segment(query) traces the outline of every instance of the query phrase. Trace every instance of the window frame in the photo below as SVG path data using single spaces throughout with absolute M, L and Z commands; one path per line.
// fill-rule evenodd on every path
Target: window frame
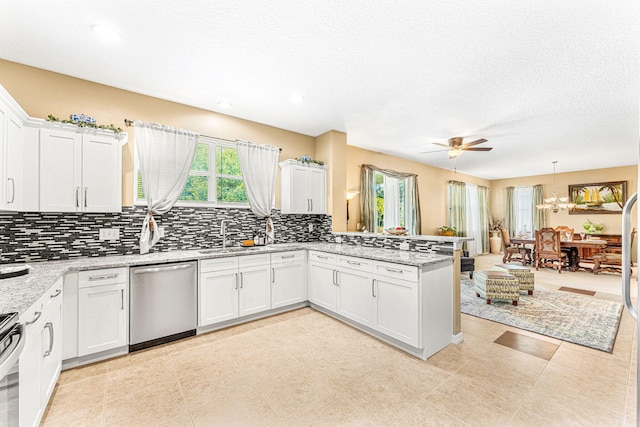
M 190 170 L 189 176 L 199 176 L 208 177 L 208 201 L 178 200 L 175 205 L 179 207 L 205 207 L 228 208 L 250 209 L 249 202 L 217 202 L 217 182 L 218 178 L 243 180 L 242 175 L 237 176 L 217 173 L 217 149 L 219 146 L 236 150 L 236 144 L 217 138 L 204 136 L 200 136 L 198 144 L 204 143 L 209 145 L 209 171 L 198 171 Z M 147 206 L 146 199 L 142 199 L 138 198 L 138 184 L 139 164 L 137 152 L 134 152 L 134 175 L 133 184 L 134 206 Z

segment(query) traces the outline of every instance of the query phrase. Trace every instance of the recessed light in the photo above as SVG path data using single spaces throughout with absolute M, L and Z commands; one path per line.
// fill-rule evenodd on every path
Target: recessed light
M 227 109 L 232 107 L 232 104 L 228 102 L 218 102 L 217 104 L 220 108 L 224 108 Z
M 97 24 L 92 26 L 92 30 L 96 37 L 101 41 L 107 43 L 115 43 L 121 41 L 121 36 L 116 30 L 109 26 Z
M 293 104 L 302 104 L 304 101 L 304 96 L 300 94 L 293 94 L 290 99 Z

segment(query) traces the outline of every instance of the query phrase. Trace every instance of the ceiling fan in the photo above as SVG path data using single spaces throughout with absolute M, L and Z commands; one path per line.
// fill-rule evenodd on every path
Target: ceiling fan
M 463 143 L 463 137 L 453 137 L 448 140 L 448 145 L 440 143 L 432 143 L 435 145 L 445 147 L 448 149 L 446 150 L 439 150 L 419 153 L 421 154 L 425 154 L 443 151 L 448 151 L 448 155 L 450 159 L 455 158 L 461 155 L 465 151 L 488 151 L 492 150 L 492 147 L 475 147 L 473 146 L 487 142 L 487 140 L 483 138 L 478 139 L 474 141 L 466 143 Z

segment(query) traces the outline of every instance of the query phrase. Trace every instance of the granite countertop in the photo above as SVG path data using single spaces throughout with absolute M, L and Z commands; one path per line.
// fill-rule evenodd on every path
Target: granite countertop
M 415 266 L 419 267 L 426 265 L 444 262 L 450 262 L 454 257 L 448 256 L 351 245 L 333 244 L 321 242 L 309 242 L 307 243 L 295 243 L 279 244 L 257 247 L 235 252 L 222 250 L 206 253 L 201 253 L 205 249 L 197 250 L 159 252 L 142 255 L 133 255 L 81 258 L 65 261 L 33 262 L 29 264 L 32 268 L 28 275 L 7 279 L 0 280 L 0 313 L 16 311 L 21 315 L 33 304 L 67 272 L 155 264 L 224 257 L 299 250 L 306 249 Z

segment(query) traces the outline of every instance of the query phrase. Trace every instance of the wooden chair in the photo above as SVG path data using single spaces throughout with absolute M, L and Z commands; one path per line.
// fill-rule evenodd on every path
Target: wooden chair
M 558 226 L 553 229 L 560 233 L 560 240 L 563 241 L 572 240 L 574 236 L 574 229 L 567 226 Z M 565 267 L 568 267 L 574 264 L 574 260 L 578 255 L 577 248 L 562 247 L 561 250 L 567 255 L 567 259 L 565 263 Z
M 559 274 L 561 272 L 566 260 L 567 256 L 561 249 L 560 233 L 551 228 L 543 228 L 535 231 L 535 266 L 537 271 L 540 265 L 554 267 L 553 262 L 557 261 L 557 267 Z
M 510 238 L 508 230 L 506 228 L 502 228 L 501 231 L 504 248 L 504 254 L 502 262 L 504 263 L 511 262 L 513 255 L 518 255 L 518 258 L 514 259 L 512 260 L 514 261 L 520 262 L 524 265 L 532 262 L 531 249 L 523 246 L 513 245 Z
M 597 275 L 601 272 L 622 272 L 622 254 L 618 252 L 610 252 L 605 249 L 604 251 L 593 256 L 594 267 L 593 268 L 593 273 Z M 634 228 L 631 233 L 631 246 L 632 248 L 636 232 L 636 229 Z

